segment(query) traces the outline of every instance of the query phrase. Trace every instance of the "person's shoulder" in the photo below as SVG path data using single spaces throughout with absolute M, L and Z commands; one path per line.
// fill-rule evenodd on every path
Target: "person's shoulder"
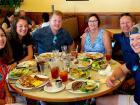
M 31 38 L 31 37 L 30 33 L 28 33 L 24 36 L 27 38 Z
M 113 33 L 113 38 L 118 38 L 123 37 L 123 33 L 115 33 L 114 35 Z
M 12 33 L 10 32 L 5 33 L 7 34 L 7 38 L 10 40 L 14 38 Z
M 42 22 L 41 28 L 49 26 L 49 22 L 44 22 L 43 24 Z
M 102 35 L 108 35 L 110 33 L 108 31 L 102 28 L 98 30 L 104 34 Z
M 107 31 L 103 28 L 99 28 L 99 31 L 103 31 L 101 32 Z
M 122 36 L 124 34 L 122 33 L 115 33 L 112 35 L 117 36 Z
M 82 34 L 80 38 L 84 39 L 83 38 L 85 39 L 88 32 L 86 32 Z
M 47 33 L 49 30 L 48 26 L 46 27 L 44 27 L 36 29 L 32 34 L 32 35 L 44 33 Z
M 58 30 L 65 33 L 69 33 L 68 32 L 66 29 L 62 28 L 61 28 Z
M 64 34 L 70 36 L 70 34 L 66 29 L 62 28 L 58 30 L 60 31 L 59 32 Z
M 50 26 L 47 26 L 40 28 L 40 32 L 46 33 L 50 33 L 51 31 L 51 30 Z
M 47 27 L 48 27 L 47 25 L 46 27 L 44 27 L 37 29 L 38 32 L 41 32 L 49 29 Z

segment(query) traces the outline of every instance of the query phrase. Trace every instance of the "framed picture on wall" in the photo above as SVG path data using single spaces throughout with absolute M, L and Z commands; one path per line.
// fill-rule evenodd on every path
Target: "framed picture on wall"
M 68 1 L 90 1 L 88 0 L 65 0 Z

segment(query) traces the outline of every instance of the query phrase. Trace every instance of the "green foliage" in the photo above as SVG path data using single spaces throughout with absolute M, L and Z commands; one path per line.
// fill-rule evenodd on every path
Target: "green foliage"
M 20 0 L 0 0 L 0 7 L 8 7 L 13 8 L 20 7 L 22 1 Z

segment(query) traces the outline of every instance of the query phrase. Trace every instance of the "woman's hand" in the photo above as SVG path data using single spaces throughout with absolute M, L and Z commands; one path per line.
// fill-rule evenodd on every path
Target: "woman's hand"
M 7 83 L 6 82 L 4 86 L 5 94 L 5 103 L 8 104 L 14 103 L 14 99 L 10 92 L 9 91 Z
M 85 27 L 87 28 L 83 31 L 85 32 L 89 32 L 90 30 L 90 28 L 89 27 Z
M 107 86 L 111 87 L 115 86 L 114 81 L 116 80 L 114 76 L 110 76 L 109 79 L 108 77 L 106 81 L 107 85 Z
M 14 100 L 13 95 L 12 97 L 9 93 L 8 95 L 6 95 L 5 99 L 5 103 L 8 104 L 14 103 Z

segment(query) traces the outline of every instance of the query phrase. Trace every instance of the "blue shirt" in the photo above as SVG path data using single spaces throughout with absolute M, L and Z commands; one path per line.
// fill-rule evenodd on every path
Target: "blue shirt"
M 37 46 L 38 48 L 38 52 L 39 54 L 47 52 L 53 52 L 51 51 L 56 49 L 60 51 L 61 51 L 61 46 L 66 45 L 67 45 L 67 46 L 72 44 L 73 42 L 73 40 L 69 33 L 62 28 L 58 30 L 57 34 L 55 36 L 52 32 L 50 26 L 46 26 L 48 27 L 44 27 L 39 29 L 32 33 L 33 40 Z
M 132 61 L 130 61 L 126 63 L 126 67 L 131 71 L 132 75 L 135 80 L 135 89 L 134 98 L 137 104 L 140 105 L 140 64 L 138 58 L 136 59 L 130 59 L 133 60 L 133 64 Z
M 138 57 L 138 56 L 132 49 L 130 45 L 130 41 L 128 36 L 127 38 L 124 33 L 117 33 L 119 34 L 114 34 L 113 37 L 117 42 L 120 46 L 123 54 L 123 58 L 125 63 L 129 62 L 130 61 L 134 62 L 133 61 L 132 59 L 137 59 Z
M 86 33 L 86 37 L 84 47 L 84 51 L 87 52 L 96 52 L 105 53 L 105 49 L 103 41 L 103 34 L 104 30 L 102 29 L 100 29 L 98 33 L 97 37 L 94 42 L 93 45 L 90 38 L 90 33 L 88 32 Z

